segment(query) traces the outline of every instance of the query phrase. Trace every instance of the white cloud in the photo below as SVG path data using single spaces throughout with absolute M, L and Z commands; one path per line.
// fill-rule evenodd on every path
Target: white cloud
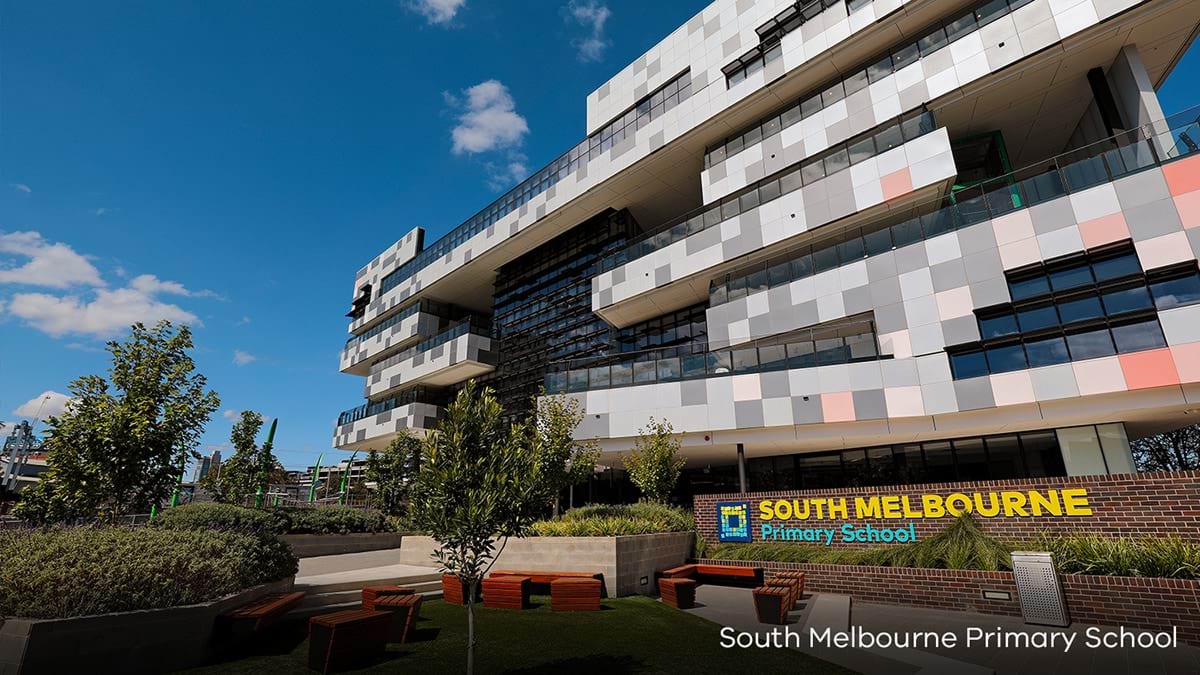
M 51 416 L 61 416 L 71 398 L 67 395 L 51 390 L 47 390 L 23 404 L 13 411 L 13 415 L 29 418 L 45 419 Z
M 251 318 L 248 316 L 243 316 L 240 320 L 236 322 L 237 326 L 247 325 L 251 323 Z
M 38 232 L 26 231 L 0 234 L 0 253 L 30 259 L 22 265 L 16 267 L 14 261 L 0 259 L 0 283 L 8 283 L 59 288 L 67 288 L 74 285 L 105 286 L 98 270 L 86 257 L 76 252 L 67 244 L 47 242 Z
M 75 334 L 105 338 L 115 336 L 134 323 L 153 324 L 161 320 L 198 326 L 203 325 L 196 315 L 176 305 L 164 302 L 138 288 L 129 287 L 114 290 L 97 289 L 94 298 L 89 300 L 77 295 L 56 296 L 42 293 L 14 294 L 9 303 L 9 314 L 21 318 L 38 330 L 54 337 Z
M 227 420 L 231 422 L 236 422 L 240 420 L 241 416 L 241 411 L 231 409 L 227 409 L 223 411 L 222 416 Z
M 247 365 L 257 360 L 257 357 L 247 352 L 240 350 L 234 350 L 233 363 L 239 367 Z
M 10 183 L 9 186 L 16 191 L 21 192 L 29 195 L 32 191 L 29 185 L 21 183 Z
M 417 0 L 412 4 L 412 8 L 426 18 L 429 23 L 435 25 L 446 25 L 450 23 L 459 11 L 465 4 L 467 0 Z
M 129 287 L 148 295 L 159 293 L 178 295 L 186 297 L 192 297 L 213 298 L 220 296 L 212 290 L 191 291 L 178 282 L 163 280 L 159 280 L 155 275 L 144 274 L 136 277 L 129 282 Z
M 504 190 L 512 187 L 528 176 L 529 171 L 526 163 L 527 159 L 524 154 L 517 152 L 510 152 L 504 162 L 488 162 L 486 166 L 488 173 L 488 187 L 494 191 Z
M 571 0 L 566 7 L 568 17 L 589 31 L 587 36 L 572 42 L 578 51 L 577 55 L 580 60 L 585 62 L 602 60 L 605 50 L 610 44 L 605 35 L 605 26 L 612 13 L 608 6 L 594 0 L 587 0 L 583 2 Z
M 104 207 L 100 207 L 95 210 L 95 215 L 98 217 L 104 216 L 108 211 L 108 209 Z
M 465 101 L 447 94 L 446 100 L 462 110 L 457 124 L 452 131 L 454 154 L 472 154 L 517 147 L 522 143 L 529 130 L 526 119 L 515 111 L 515 102 L 505 85 L 492 78 L 464 90 Z

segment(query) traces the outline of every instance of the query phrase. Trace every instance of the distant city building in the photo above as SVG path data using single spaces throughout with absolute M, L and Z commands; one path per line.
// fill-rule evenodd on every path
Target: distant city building
M 299 479 L 299 484 L 306 488 L 313 484 L 314 472 L 316 472 L 316 488 L 318 492 L 317 497 L 325 496 L 327 484 L 329 496 L 335 495 L 340 487 L 343 476 L 348 470 L 350 474 L 349 480 L 351 484 L 358 484 L 365 480 L 367 463 L 365 458 L 357 458 L 352 462 L 348 459 L 334 464 L 321 466 L 318 472 L 317 466 L 309 466 Z M 333 475 L 334 484 L 330 484 L 330 475 Z
M 221 464 L 221 454 L 219 450 L 214 450 L 210 455 L 201 457 L 194 469 L 193 476 L 193 483 L 198 483 L 206 477 L 209 473 L 218 474 Z
M 45 455 L 42 451 L 42 439 L 34 435 L 32 427 L 27 420 L 15 425 L 8 437 L 4 441 L 3 448 L 0 452 L 0 493 L 16 493 L 37 482 L 40 475 L 48 468 Z

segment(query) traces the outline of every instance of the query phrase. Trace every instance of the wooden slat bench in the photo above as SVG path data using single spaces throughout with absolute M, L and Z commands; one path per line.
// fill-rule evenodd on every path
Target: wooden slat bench
M 763 586 L 754 589 L 753 596 L 756 615 L 759 622 L 769 624 L 782 625 L 786 623 L 788 610 L 790 609 L 791 589 L 783 586 Z
M 388 641 L 393 619 L 392 613 L 358 609 L 348 610 L 312 617 L 309 622 L 309 638 L 308 665 L 311 669 L 326 673 L 353 667 L 383 652 Z
M 664 578 L 693 578 L 699 583 L 721 583 L 727 585 L 737 585 L 753 587 L 761 586 L 763 579 L 763 570 L 759 567 L 748 567 L 729 565 L 703 564 L 688 564 L 662 571 L 660 575 Z
M 600 611 L 602 584 L 598 579 L 590 578 L 561 577 L 550 582 L 551 598 L 551 610 L 556 611 Z
M 805 572 L 793 571 L 782 571 L 774 573 L 774 578 L 792 579 L 796 581 L 796 589 L 795 593 L 797 606 L 803 595 L 805 576 Z
M 490 576 L 506 576 L 529 577 L 534 589 L 539 592 L 550 590 L 550 584 L 557 579 L 568 578 L 575 578 L 594 579 L 600 581 L 602 597 L 606 597 L 603 574 L 596 572 L 538 571 L 524 571 L 500 570 L 491 572 Z
M 490 608 L 523 610 L 530 606 L 530 577 L 524 576 L 490 576 L 482 581 L 483 602 L 484 606 Z
M 217 619 L 216 635 L 220 638 L 240 638 L 264 629 L 277 621 L 304 598 L 305 592 L 291 592 L 271 594 L 221 615 Z
M 800 588 L 798 579 L 781 577 L 776 576 L 766 580 L 763 586 L 774 587 L 782 587 L 787 589 L 788 593 L 786 605 L 789 611 L 796 608 L 799 602 L 800 596 Z
M 372 610 L 376 609 L 375 604 L 381 598 L 387 596 L 401 596 L 414 594 L 414 589 L 403 587 L 396 585 L 375 585 L 362 588 L 362 608 L 368 610 Z
M 446 574 L 442 576 L 441 581 L 443 596 L 443 600 L 449 603 L 461 605 L 465 605 L 470 589 L 466 584 L 453 575 Z M 477 586 L 475 600 L 478 600 L 478 588 Z
M 423 597 L 416 594 L 408 594 L 404 595 L 390 595 L 380 596 L 374 603 L 375 611 L 392 612 L 392 618 L 390 642 L 406 643 L 410 640 L 418 618 Z
M 694 579 L 679 577 L 662 577 L 658 581 L 660 596 L 665 604 L 680 609 L 689 609 L 695 606 L 695 595 L 696 583 Z

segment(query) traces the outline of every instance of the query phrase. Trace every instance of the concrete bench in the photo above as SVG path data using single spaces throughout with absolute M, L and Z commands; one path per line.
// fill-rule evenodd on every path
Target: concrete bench
M 347 669 L 360 664 L 382 653 L 389 639 L 393 618 L 392 613 L 358 609 L 343 611 L 312 617 L 309 622 L 308 668 L 324 673 Z

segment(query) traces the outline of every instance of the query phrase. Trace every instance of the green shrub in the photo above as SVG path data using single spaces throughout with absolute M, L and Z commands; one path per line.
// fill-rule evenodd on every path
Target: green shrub
M 259 509 L 210 503 L 197 503 L 164 510 L 152 523 L 156 527 L 177 530 L 210 530 L 265 534 L 336 534 L 386 532 L 395 530 L 393 522 L 380 512 L 360 510 L 348 507 L 278 508 Z
M 208 503 L 196 503 L 167 509 L 161 512 L 152 522 L 152 527 L 174 530 L 211 530 L 259 534 L 282 534 L 288 532 L 291 527 L 291 521 L 287 512 L 280 510 L 261 510 L 226 504 Z
M 1053 553 L 1056 566 L 1063 573 L 1121 576 L 1136 576 L 1193 579 L 1200 578 L 1200 545 L 1175 538 L 1108 538 L 1085 533 L 1077 533 L 1066 535 L 1041 534 L 1030 545 L 1031 550 L 1045 550 Z
M 393 530 L 393 525 L 383 513 L 376 511 L 366 511 L 349 507 L 290 508 L 287 512 L 292 522 L 288 534 L 334 534 L 387 532 Z
M 608 506 L 596 505 L 572 509 L 552 519 L 537 522 L 533 526 L 534 534 L 541 536 L 608 536 L 695 531 L 695 521 L 691 512 L 681 508 L 654 503 L 644 503 Z
M 0 617 L 60 618 L 185 605 L 203 602 L 295 574 L 299 563 L 287 545 L 273 537 L 230 532 L 112 527 L 0 531 Z

